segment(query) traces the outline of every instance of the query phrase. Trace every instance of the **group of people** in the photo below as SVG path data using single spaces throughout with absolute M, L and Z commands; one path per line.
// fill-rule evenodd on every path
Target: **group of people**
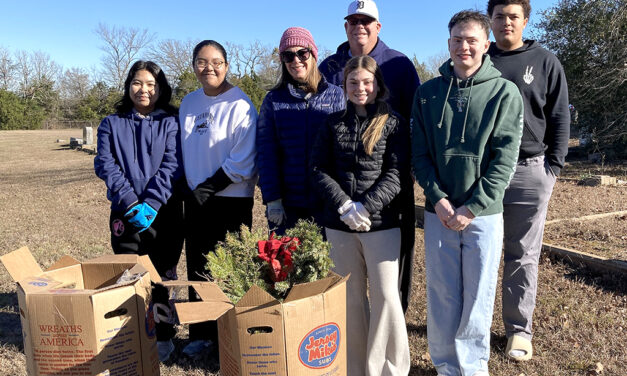
M 258 113 L 245 93 L 226 79 L 229 66 L 227 51 L 213 39 L 200 42 L 192 52 L 193 71 L 202 87 L 184 97 L 179 110 L 169 105 L 172 91 L 162 70 L 154 62 L 138 61 L 130 69 L 116 113 L 104 119 L 98 129 L 98 156 L 94 159 L 96 174 L 105 181 L 111 206 L 110 227 L 113 252 L 148 254 L 163 279 L 176 279 L 176 266 L 185 240 L 188 280 L 204 280 L 206 256 L 227 233 L 252 224 L 253 192 L 258 183 L 264 202 L 269 229 L 281 235 L 301 218 L 313 220 L 324 230 L 338 274 L 351 274 L 346 290 L 348 375 L 407 375 L 410 368 L 410 353 L 404 315 L 409 303 L 414 245 L 414 179 L 423 188 L 426 199 L 424 232 L 427 290 L 427 329 L 430 357 L 439 375 L 488 375 L 490 333 L 499 264 L 504 242 L 503 319 L 508 340 L 506 355 L 520 361 L 532 358 L 532 323 L 543 226 L 549 197 L 566 155 L 569 125 L 568 96 L 565 77 L 558 59 L 535 42 L 521 38 L 532 8 L 527 0 L 489 0 L 487 14 L 462 10 L 448 22 L 450 59 L 440 67 L 440 76 L 421 85 L 413 64 L 405 55 L 386 46 L 378 36 L 381 28 L 377 6 L 372 0 L 350 2 L 344 25 L 348 41 L 339 46 L 336 53 L 318 63 L 318 50 L 309 30 L 293 26 L 284 31 L 279 44 L 281 71 L 279 81 L 267 94 Z M 190 342 L 182 352 L 193 357 L 217 347 L 217 328 L 214 321 L 190 326 Z M 174 350 L 166 292 L 155 310 L 159 356 L 164 362 Z M 491 29 L 497 43 L 488 41 Z

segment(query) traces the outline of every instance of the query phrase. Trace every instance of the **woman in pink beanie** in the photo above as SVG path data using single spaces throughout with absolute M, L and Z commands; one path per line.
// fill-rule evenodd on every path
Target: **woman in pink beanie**
M 264 202 L 267 206 L 266 212 L 270 230 L 282 235 L 287 228 L 292 228 L 298 219 L 303 218 L 317 220 L 320 206 L 314 192 L 310 189 L 308 165 L 311 149 L 319 129 L 329 114 L 344 110 L 345 102 L 342 89 L 327 82 L 317 68 L 318 51 L 311 33 L 302 27 L 290 27 L 283 33 L 279 45 L 281 65 L 281 76 L 276 86 L 269 91 L 261 106 L 257 126 L 257 163 L 259 171 L 259 182 Z

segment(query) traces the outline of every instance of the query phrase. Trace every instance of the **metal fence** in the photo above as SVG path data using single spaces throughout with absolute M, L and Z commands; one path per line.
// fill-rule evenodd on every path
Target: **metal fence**
M 41 129 L 57 129 L 74 128 L 81 129 L 85 127 L 92 127 L 96 129 L 100 122 L 100 120 L 82 120 L 78 121 L 72 120 L 47 120 L 43 122 Z

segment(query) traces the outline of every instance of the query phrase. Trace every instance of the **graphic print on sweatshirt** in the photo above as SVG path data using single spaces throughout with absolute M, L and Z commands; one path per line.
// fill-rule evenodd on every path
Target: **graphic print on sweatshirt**
M 205 112 L 200 114 L 195 118 L 194 133 L 202 136 L 207 132 L 209 128 L 209 124 L 214 124 L 214 115 L 209 112 Z
M 453 102 L 454 109 L 455 107 L 458 112 L 463 112 L 463 111 L 465 107 L 468 102 L 468 98 L 460 91 L 458 91 L 455 95 L 450 97 L 450 98 Z
M 533 82 L 534 78 L 533 74 L 532 76 L 533 66 L 527 66 L 524 74 L 523 77 L 524 82 L 529 85 Z

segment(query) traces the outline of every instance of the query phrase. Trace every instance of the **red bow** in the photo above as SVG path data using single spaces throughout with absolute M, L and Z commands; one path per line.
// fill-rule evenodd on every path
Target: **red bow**
M 299 238 L 283 236 L 279 239 L 274 239 L 274 231 L 267 241 L 258 241 L 258 247 L 259 257 L 270 265 L 270 279 L 274 282 L 284 281 L 287 277 L 289 272 L 293 269 L 292 254 L 300 244 Z

